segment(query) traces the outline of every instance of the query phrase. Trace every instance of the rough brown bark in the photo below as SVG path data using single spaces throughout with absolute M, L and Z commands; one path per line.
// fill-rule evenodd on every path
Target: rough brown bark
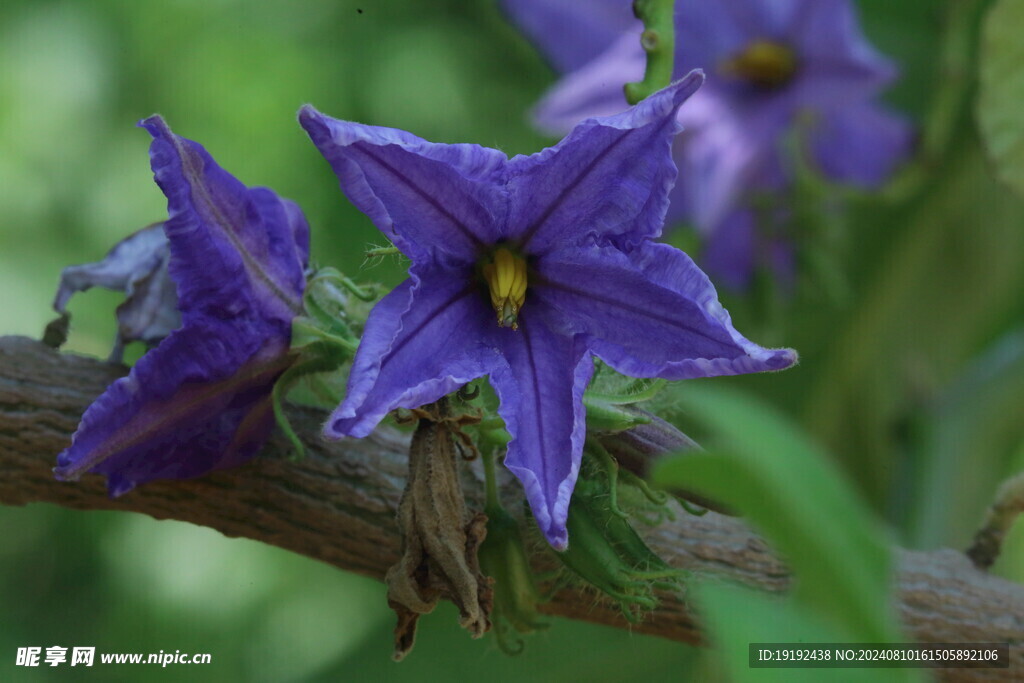
M 67 445 L 85 407 L 124 369 L 91 359 L 56 352 L 31 339 L 0 336 L 0 503 L 14 506 L 43 501 L 82 510 L 124 510 L 208 526 L 230 536 L 248 537 L 378 579 L 399 559 L 400 541 L 394 519 L 404 485 L 408 436 L 383 428 L 367 439 L 327 443 L 318 438 L 323 413 L 294 407 L 289 414 L 308 451 L 305 460 L 289 462 L 285 441 L 274 439 L 251 464 L 191 481 L 150 483 L 117 499 L 109 499 L 101 477 L 90 476 L 75 484 L 54 481 L 51 472 L 55 455 Z M 1024 670 L 1024 586 L 996 578 L 974 568 L 964 554 L 949 549 L 927 552 L 897 550 L 899 609 L 908 633 L 918 640 L 937 642 L 1011 642 L 1012 669 L 948 670 L 944 674 L 959 680 L 1019 680 Z M 761 539 L 738 520 L 709 512 L 704 518 L 680 514 L 675 521 L 644 531 L 649 544 L 670 563 L 705 577 L 734 581 L 772 592 L 785 591 L 790 579 L 786 568 Z M 552 614 L 607 624 L 692 643 L 700 642 L 698 619 L 681 596 L 665 595 L 660 607 L 639 625 L 625 623 L 614 607 L 573 591 L 564 591 L 544 608 Z M 544 562 L 542 549 L 536 561 Z

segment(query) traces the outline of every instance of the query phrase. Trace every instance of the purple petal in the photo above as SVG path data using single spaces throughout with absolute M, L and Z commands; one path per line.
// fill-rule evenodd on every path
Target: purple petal
M 174 283 L 170 280 L 167 267 L 170 253 L 162 223 L 156 223 L 129 236 L 114 246 L 101 262 L 64 267 L 53 306 L 57 312 L 64 313 L 69 300 L 74 293 L 96 286 L 125 292 L 125 301 L 117 307 L 118 338 L 112 359 L 120 363 L 120 350 L 124 344 L 139 340 L 154 344 L 180 326 L 181 322 Z
M 630 242 L 659 235 L 677 171 L 671 157 L 671 139 L 680 129 L 675 117 L 678 107 L 701 85 L 703 74 L 694 72 L 619 115 L 590 119 L 580 123 L 560 144 L 528 157 L 519 156 L 509 161 L 510 189 L 512 205 L 509 221 L 512 235 L 527 253 L 540 254 L 557 245 L 578 244 L 593 236 L 604 237 L 619 236 Z
M 621 0 L 505 0 L 500 5 L 509 16 L 538 47 L 558 71 L 564 73 L 577 69 L 601 53 L 624 31 L 631 31 L 634 35 L 634 41 L 638 42 L 641 26 L 632 14 L 630 2 Z
M 906 120 L 888 112 L 876 105 L 866 102 L 852 107 L 839 109 L 822 117 L 811 131 L 811 142 L 816 159 L 823 173 L 832 178 L 869 187 L 876 187 L 885 181 L 899 162 L 907 158 L 913 143 L 912 129 Z
M 416 261 L 434 250 L 463 261 L 475 260 L 481 245 L 495 242 L 500 236 L 497 231 L 504 225 L 507 201 L 500 185 L 506 157 L 500 151 L 469 144 L 448 145 L 428 142 L 403 131 L 342 121 L 323 115 L 307 104 L 299 111 L 299 121 L 334 170 L 346 195 L 405 254 Z
M 290 330 L 279 323 L 246 316 L 228 321 L 206 318 L 176 331 L 138 361 L 128 376 L 115 381 L 85 412 L 71 446 L 58 456 L 57 478 L 75 480 L 87 471 L 107 475 L 110 495 L 118 495 L 153 479 L 195 477 L 214 469 L 237 465 L 255 454 L 274 425 L 267 412 L 272 384 L 287 366 L 287 352 Z
M 488 372 L 500 359 L 494 340 L 497 325 L 484 293 L 477 283 L 471 265 L 459 271 L 413 267 L 411 277 L 385 297 L 371 312 L 353 364 L 345 400 L 332 416 L 325 431 L 328 436 L 367 436 L 389 411 L 401 407 L 416 407 L 434 401 Z
M 301 309 L 301 295 L 304 285 L 304 267 L 308 257 L 308 228 L 299 208 L 265 188 L 248 188 L 217 165 L 201 145 L 173 134 L 160 116 L 153 116 L 139 123 L 153 135 L 150 153 L 155 179 L 168 198 L 169 219 L 165 224 L 165 231 L 171 244 L 170 272 L 178 287 L 181 311 L 186 322 L 192 314 L 230 318 L 246 310 L 258 310 L 266 317 L 289 322 Z
M 566 524 L 569 503 L 579 470 L 585 429 L 585 412 L 581 398 L 594 370 L 590 354 L 570 336 L 557 333 L 547 325 L 543 314 L 535 308 L 532 315 L 523 318 L 518 331 L 503 330 L 503 349 L 508 365 L 500 365 L 491 372 L 491 381 L 500 399 L 499 412 L 512 438 L 504 464 L 522 483 L 533 514 L 542 532 L 556 550 L 566 549 L 568 542 Z
M 592 245 L 553 252 L 537 262 L 538 282 L 533 288 L 536 296 L 558 311 L 573 331 L 619 345 L 629 354 L 660 365 L 683 358 L 735 358 L 743 354 L 727 330 L 696 301 L 651 279 L 633 264 L 628 256 L 614 247 Z
M 646 57 L 636 34 L 628 33 L 621 36 L 607 49 L 590 62 L 560 80 L 534 108 L 533 118 L 539 128 L 552 135 L 564 135 L 583 119 L 598 116 L 610 116 L 626 110 L 629 106 L 625 98 L 623 85 L 628 82 L 639 81 L 644 75 Z
M 796 353 L 789 349 L 766 349 L 747 340 L 733 326 L 710 281 L 685 253 L 665 244 L 643 243 L 627 254 L 614 255 L 615 249 L 609 247 L 571 254 L 563 251 L 541 266 L 545 282 L 538 295 L 560 310 L 574 330 L 588 335 L 590 349 L 617 370 L 634 377 L 660 377 L 674 380 L 785 369 L 796 363 Z

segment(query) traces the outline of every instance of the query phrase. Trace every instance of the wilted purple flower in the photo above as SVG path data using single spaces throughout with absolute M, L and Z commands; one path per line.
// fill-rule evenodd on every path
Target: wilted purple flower
M 555 548 L 567 547 L 566 516 L 581 459 L 585 422 L 581 396 L 592 375 L 594 354 L 619 371 L 632 376 L 680 379 L 783 369 L 797 361 L 793 350 L 768 350 L 750 342 L 734 329 L 709 280 L 683 252 L 651 240 L 659 235 L 676 171 L 670 152 L 671 139 L 679 129 L 674 113 L 703 79 L 694 73 L 619 115 L 582 121 L 560 144 L 530 156 L 506 157 L 501 151 L 468 144 L 433 144 L 403 131 L 334 120 L 308 106 L 299 111 L 300 122 L 338 175 L 343 191 L 412 262 L 410 277 L 373 308 L 354 362 L 345 399 L 324 428 L 328 436 L 366 436 L 391 409 L 426 404 L 487 373 L 501 401 L 500 412 L 512 437 L 505 464 L 521 481 L 541 530 Z
M 679 114 L 688 132 L 677 141 L 674 155 L 683 175 L 672 196 L 670 218 L 690 219 L 708 238 L 716 257 L 706 263 L 718 275 L 718 264 L 727 263 L 732 284 L 743 284 L 757 264 L 775 266 L 777 244 L 758 235 L 735 248 L 735 258 L 727 257 L 734 244 L 727 234 L 754 217 L 741 214 L 755 194 L 776 193 L 789 183 L 792 173 L 783 151 L 788 135 L 798 124 L 806 126 L 805 148 L 818 171 L 835 180 L 868 187 L 880 185 L 909 150 L 912 136 L 905 121 L 876 104 L 874 98 L 896 77 L 895 67 L 869 44 L 860 31 L 850 0 L 677 0 L 675 74 L 702 67 L 708 74 L 707 84 Z M 544 0 L 502 0 L 506 10 L 560 69 L 564 63 L 572 67 L 536 108 L 537 124 L 559 135 L 583 118 L 625 110 L 622 84 L 642 78 L 645 59 L 639 40 L 640 23 L 619 16 L 617 37 L 609 38 L 609 29 L 591 34 L 577 54 L 601 54 L 579 65 L 567 56 L 563 34 L 572 33 L 582 42 L 586 34 L 576 34 L 573 27 L 587 24 L 593 11 L 590 0 L 563 0 L 558 16 L 551 15 Z M 618 0 L 618 6 L 628 7 L 632 0 Z
M 183 325 L 137 362 L 128 376 L 115 381 L 86 411 L 70 447 L 58 456 L 57 478 L 76 479 L 87 471 L 107 475 L 110 495 L 119 495 L 142 483 L 159 478 L 187 479 L 213 470 L 239 464 L 255 454 L 274 427 L 270 394 L 275 381 L 288 366 L 292 318 L 300 313 L 308 246 L 308 225 L 298 206 L 265 188 L 248 188 L 218 166 L 201 145 L 174 135 L 159 115 L 140 122 L 155 138 L 149 150 L 155 179 L 167 197 L 169 218 L 163 226 L 170 245 L 169 273 L 176 285 Z

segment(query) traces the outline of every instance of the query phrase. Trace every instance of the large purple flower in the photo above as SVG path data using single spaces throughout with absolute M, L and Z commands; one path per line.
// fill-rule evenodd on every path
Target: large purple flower
M 708 82 L 679 115 L 688 132 L 676 143 L 675 156 L 683 175 L 672 196 L 670 218 L 691 220 L 710 240 L 715 257 L 707 263 L 736 282 L 759 261 L 774 262 L 779 243 L 775 237 L 732 241 L 737 226 L 754 223 L 747 205 L 755 195 L 776 193 L 788 184 L 792 172 L 783 151 L 790 131 L 799 123 L 806 131 L 804 142 L 812 164 L 829 178 L 868 187 L 882 183 L 910 148 L 912 138 L 907 123 L 875 103 L 876 96 L 896 77 L 894 66 L 871 47 L 860 31 L 850 0 L 676 0 L 676 75 L 701 67 L 708 73 Z M 605 20 L 604 30 L 578 34 L 573 28 L 592 22 L 591 0 L 563 0 L 558 15 L 552 14 L 545 0 L 502 0 L 508 13 L 565 75 L 536 108 L 536 121 L 543 128 L 561 135 L 582 118 L 622 111 L 627 107 L 621 86 L 642 77 L 645 57 L 639 42 L 640 23 L 617 14 L 617 35 Z M 562 36 L 574 34 L 573 55 L 597 55 L 581 62 L 572 60 Z M 615 0 L 621 8 L 629 7 L 631 0 Z M 716 268 L 720 262 L 728 265 L 727 272 Z
M 660 232 L 676 170 L 670 154 L 672 138 L 679 130 L 675 112 L 703 80 L 695 72 L 620 115 L 582 121 L 560 144 L 533 155 L 508 158 L 500 151 L 469 144 L 433 144 L 403 131 L 336 120 L 306 106 L 298 118 L 336 173 L 346 194 L 411 261 L 410 276 L 371 311 L 352 369 L 346 398 L 325 426 L 327 436 L 366 436 L 391 409 L 427 404 L 486 373 L 502 402 L 499 411 L 512 437 L 504 464 L 520 479 L 541 530 L 555 548 L 567 547 L 566 514 L 580 464 L 584 433 L 582 395 L 592 373 L 594 354 L 617 370 L 633 376 L 678 379 L 784 369 L 797 361 L 793 350 L 768 350 L 754 344 L 735 331 L 709 280 L 682 251 L 652 241 Z
M 174 135 L 159 115 L 140 122 L 153 136 L 150 153 L 155 179 L 167 197 L 169 217 L 163 226 L 170 246 L 169 273 L 176 285 L 183 324 L 137 362 L 128 376 L 115 381 L 86 411 L 70 447 L 60 454 L 55 472 L 59 479 L 76 479 L 87 471 L 107 475 L 110 495 L 119 495 L 146 481 L 164 478 L 188 478 L 241 463 L 256 453 L 274 426 L 270 393 L 275 381 L 288 366 L 292 318 L 300 313 L 308 246 L 308 225 L 298 206 L 265 188 L 248 188 L 218 166 L 201 145 Z

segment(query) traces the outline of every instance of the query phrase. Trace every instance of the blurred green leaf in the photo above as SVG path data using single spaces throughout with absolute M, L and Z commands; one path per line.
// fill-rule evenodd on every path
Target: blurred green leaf
M 928 548 L 943 544 L 966 547 L 1000 482 L 1014 470 L 1008 466 L 1024 433 L 1024 327 L 1002 337 L 969 364 L 961 375 L 945 388 L 922 419 L 919 460 L 922 465 L 915 477 L 914 513 L 908 539 L 914 547 Z
M 752 525 L 765 535 L 787 561 L 796 578 L 794 597 L 847 637 L 865 642 L 891 641 L 899 634 L 889 606 L 890 558 L 885 532 L 822 452 L 782 416 L 744 396 L 689 383 L 679 397 L 683 407 L 713 435 L 705 444 L 711 453 L 691 453 L 662 462 L 653 472 L 656 483 L 685 487 L 720 500 L 746 515 Z
M 945 173 L 910 210 L 889 218 L 889 230 L 902 230 L 868 265 L 854 311 L 833 324 L 815 354 L 804 353 L 805 368 L 813 368 L 813 385 L 794 388 L 805 396 L 805 419 L 812 433 L 830 446 L 877 509 L 887 509 L 893 520 L 900 520 L 899 504 L 906 499 L 909 473 L 900 469 L 907 445 L 902 426 L 929 400 L 935 387 L 946 385 L 1007 320 L 1018 316 L 1024 277 L 1019 258 L 1024 251 L 1024 207 L 1019 199 L 993 180 L 978 147 L 970 143 L 951 156 Z
M 978 101 L 978 117 L 986 148 L 1000 178 L 1020 193 L 1024 195 L 1024 115 L 1021 110 L 1024 99 L 1024 43 L 1021 39 L 1021 29 L 1024 24 L 1024 4 L 1018 0 L 999 0 L 993 4 L 984 22 L 979 66 L 980 86 Z
M 886 669 L 883 677 L 878 670 L 866 669 L 765 668 L 756 670 L 749 666 L 749 643 L 830 643 L 849 642 L 845 636 L 804 607 L 790 600 L 784 600 L 738 586 L 704 583 L 693 587 L 693 594 L 705 614 L 705 628 L 716 649 L 717 658 L 731 682 L 738 683 L 796 683 L 800 681 L 818 682 L 823 680 L 864 681 L 920 681 L 920 675 L 910 670 Z

